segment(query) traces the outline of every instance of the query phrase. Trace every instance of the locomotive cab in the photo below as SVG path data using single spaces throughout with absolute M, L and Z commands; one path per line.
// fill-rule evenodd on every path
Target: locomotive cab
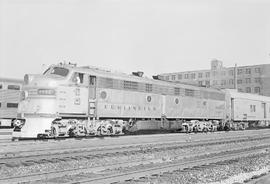
M 26 74 L 24 78 L 24 83 L 22 89 L 21 100 L 18 107 L 18 112 L 16 121 L 16 125 L 14 131 L 13 137 L 36 138 L 38 134 L 46 133 L 46 130 L 50 130 L 51 123 L 57 116 L 57 110 L 58 86 L 65 83 L 70 75 L 70 70 L 64 66 L 58 65 L 53 65 L 46 70 L 43 74 L 39 75 L 30 75 Z M 18 136 L 18 131 L 20 133 Z
M 17 124 L 21 125 L 16 127 L 16 131 L 20 130 L 20 136 L 26 138 L 35 138 L 42 135 L 47 136 L 48 132 L 59 135 L 56 131 L 52 131 L 52 127 L 57 127 L 59 122 L 55 119 L 64 119 L 60 122 L 70 128 L 64 120 L 77 118 L 79 120 L 84 120 L 88 118 L 95 118 L 96 88 L 95 89 L 96 81 L 96 77 L 80 70 L 78 70 L 72 65 L 60 64 L 51 66 L 41 75 L 25 75 L 23 89 L 23 94 L 22 100 L 19 104 L 17 122 L 24 122 Z M 66 131 L 70 133 L 70 130 Z M 16 132 L 16 136 L 19 136 Z M 56 125 L 53 124 L 57 122 Z

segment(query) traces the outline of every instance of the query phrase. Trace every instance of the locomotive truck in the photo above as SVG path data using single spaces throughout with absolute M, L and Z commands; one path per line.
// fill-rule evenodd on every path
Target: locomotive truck
M 22 90 L 22 98 L 18 110 L 17 118 L 15 121 L 16 127 L 14 128 L 13 137 L 28 138 L 47 137 L 70 136 L 103 135 L 109 135 L 122 134 L 128 132 L 136 132 L 142 130 L 199 131 L 211 131 L 229 129 L 235 126 L 235 129 L 244 128 L 251 123 L 256 124 L 260 123 L 265 124 L 269 124 L 270 116 L 270 98 L 256 95 L 240 93 L 232 90 L 223 90 L 171 82 L 160 80 L 158 76 L 153 76 L 153 80 L 142 76 L 142 72 L 135 72 L 131 75 L 85 66 L 77 66 L 74 64 L 59 63 L 61 64 L 51 65 L 43 74 L 35 75 L 26 74 L 24 78 L 24 84 Z

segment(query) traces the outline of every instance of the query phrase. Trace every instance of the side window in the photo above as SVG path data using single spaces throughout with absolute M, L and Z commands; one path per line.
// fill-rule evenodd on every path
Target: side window
M 7 108 L 18 108 L 18 103 L 7 103 Z
M 20 90 L 20 86 L 18 85 L 8 85 L 8 87 L 6 88 L 13 90 Z
M 82 73 L 76 73 L 78 72 L 74 73 L 73 78 L 72 76 L 72 81 L 77 84 L 83 84 L 84 80 L 84 74 Z
M 79 74 L 79 79 L 81 84 L 83 84 L 84 80 L 84 74 L 80 73 Z
M 96 84 L 96 77 L 94 76 L 90 76 L 90 81 L 89 82 L 90 86 L 95 86 Z

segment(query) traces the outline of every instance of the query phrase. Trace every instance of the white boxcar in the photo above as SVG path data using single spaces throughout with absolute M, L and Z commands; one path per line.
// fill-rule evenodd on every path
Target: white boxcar
M 231 96 L 231 100 L 232 118 L 233 121 L 262 121 L 269 121 L 270 119 L 270 97 L 263 96 L 254 94 L 237 92 L 236 90 L 228 90 Z

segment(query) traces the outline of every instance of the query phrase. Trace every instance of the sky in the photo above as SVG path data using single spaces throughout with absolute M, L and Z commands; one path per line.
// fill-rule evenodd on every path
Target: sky
M 210 69 L 210 62 L 213 58 L 223 61 L 224 66 L 233 66 L 236 62 L 238 66 L 270 63 L 270 1 L 266 0 L 0 0 L 0 77 L 15 78 L 22 78 L 26 74 L 34 74 L 41 73 L 47 66 L 65 61 L 76 63 L 81 66 L 95 66 L 128 73 L 135 71 L 144 71 L 145 75 L 150 77 L 154 74 L 206 69 Z

